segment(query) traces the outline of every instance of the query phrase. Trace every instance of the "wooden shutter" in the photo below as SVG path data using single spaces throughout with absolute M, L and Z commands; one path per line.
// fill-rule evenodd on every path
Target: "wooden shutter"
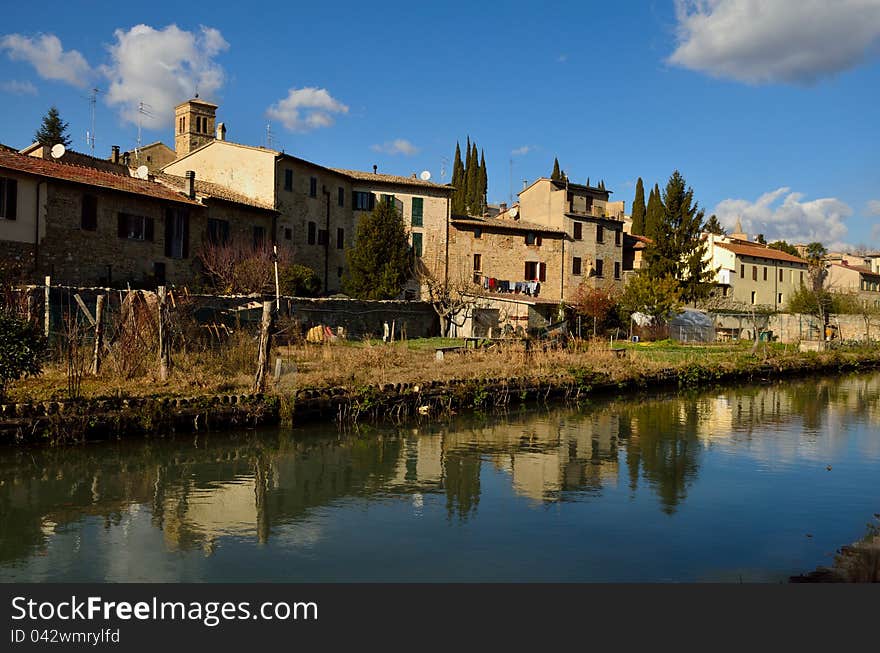
M 543 263 L 539 263 L 539 280 L 542 282 L 546 282 L 546 263 L 541 262 Z
M 174 220 L 175 216 L 175 211 L 170 208 L 166 208 L 164 222 L 164 253 L 166 257 L 171 258 L 173 254 Z
M 154 218 L 143 218 L 144 222 L 144 241 L 154 241 Z

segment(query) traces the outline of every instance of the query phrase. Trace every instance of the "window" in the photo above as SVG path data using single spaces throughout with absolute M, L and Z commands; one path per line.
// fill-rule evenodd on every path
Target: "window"
M 395 200 L 395 196 L 392 194 L 383 194 L 382 197 L 382 201 L 392 206 L 394 206 Z
M 317 236 L 318 245 L 324 246 L 328 245 L 328 231 L 325 229 L 319 229 Z
M 285 169 L 284 174 L 285 174 L 284 185 L 284 191 L 293 191 L 293 169 Z
M 317 196 L 317 183 L 318 181 L 316 177 L 310 177 L 310 186 L 309 195 L 313 198 Z
M 344 228 L 337 228 L 337 242 L 336 247 L 341 250 L 344 249 Z
M 154 237 L 154 220 L 153 218 L 123 213 L 118 213 L 118 236 L 125 239 L 147 241 L 153 241 Z
M 346 190 L 342 187 L 338 187 L 338 206 L 343 207 L 344 207 L 345 191 Z
M 17 216 L 17 180 L 9 178 L 0 177 L 0 218 L 11 220 L 15 220 Z
M 524 274 L 526 281 L 539 281 L 543 282 L 546 281 L 546 264 L 537 262 L 526 262 Z
M 783 295 L 782 293 L 778 293 L 777 298 L 777 304 L 781 305 L 782 303 L 783 305 Z
M 615 230 L 615 244 L 616 246 L 620 246 L 622 242 L 622 232 L 619 230 Z
M 620 279 L 620 263 L 615 261 L 614 266 L 614 278 L 616 279 Z
M 756 304 L 756 291 L 752 291 L 751 294 L 751 302 L 753 305 Z
M 780 269 L 779 272 L 779 282 L 783 282 L 783 279 L 784 271 Z
M 757 281 L 758 276 L 757 273 L 757 266 L 752 266 L 752 279 L 753 281 Z
M 604 263 L 602 259 L 596 259 L 595 265 L 596 273 L 596 277 L 603 277 L 604 269 Z
M 766 266 L 764 266 L 763 269 L 763 280 L 766 281 L 768 280 L 768 270 Z
M 741 278 L 745 278 L 745 265 L 743 264 L 741 264 Z
M 481 254 L 473 254 L 473 271 L 477 272 L 481 271 Z
M 169 208 L 165 212 L 165 256 L 169 258 L 180 259 L 188 258 L 189 223 L 188 214 L 185 210 Z
M 181 116 L 179 119 L 178 128 L 178 132 L 182 135 L 185 131 L 185 117 Z
M 284 239 L 287 240 L 292 240 L 292 229 L 290 228 L 285 228 L 284 231 Z
M 530 245 L 541 246 L 542 241 L 540 236 L 534 232 L 527 232 L 525 239 L 525 244 Z
M 573 257 L 572 262 L 572 275 L 582 275 L 582 259 L 579 257 Z
M 582 233 L 582 229 L 583 225 L 579 222 L 574 222 L 573 227 L 573 236 L 574 240 L 582 240 L 583 237 Z
M 253 226 L 253 245 L 255 249 L 263 248 L 266 244 L 266 231 L 264 227 L 260 226 Z
M 164 285 L 166 281 L 166 267 L 164 262 L 154 262 L 153 267 L 153 274 L 156 285 Z
M 478 227 L 474 229 L 474 238 L 476 239 L 480 239 L 482 235 L 482 229 Z
M 423 249 L 423 235 L 420 233 L 412 233 L 412 243 L 413 251 L 416 257 L 421 257 Z
M 415 197 L 412 200 L 412 207 L 411 226 L 423 226 L 423 206 L 424 202 L 423 198 Z
M 207 239 L 211 244 L 218 245 L 225 245 L 229 240 L 229 222 L 225 220 L 209 218 L 207 221 Z
M 81 217 L 81 229 L 86 230 L 95 231 L 97 227 L 97 199 L 94 195 L 84 194 L 82 198 Z
M 371 192 L 353 191 L 352 201 L 353 209 L 356 210 L 362 210 L 366 211 L 373 210 L 375 203 L 375 197 Z
M 307 243 L 310 245 L 314 245 L 316 241 L 316 236 L 317 228 L 315 222 L 309 222 L 307 228 L 308 229 L 307 236 Z
M 596 242 L 599 243 L 603 243 L 604 241 L 604 229 L 602 225 L 597 225 L 596 232 Z

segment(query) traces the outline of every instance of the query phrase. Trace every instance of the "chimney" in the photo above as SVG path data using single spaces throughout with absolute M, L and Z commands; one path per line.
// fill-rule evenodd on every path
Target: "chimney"
M 507 203 L 505 202 L 503 202 L 499 204 L 499 212 L 501 212 L 502 213 L 507 211 Z
M 130 162 L 130 154 L 129 152 L 125 152 L 124 154 L 123 152 L 122 159 L 123 163 L 125 166 L 129 166 Z
M 221 122 L 217 124 L 216 133 L 216 140 L 221 141 L 225 141 L 226 137 L 226 130 L 225 123 Z
M 111 149 L 112 151 L 111 160 L 114 164 L 118 164 L 119 162 L 120 149 L 118 145 L 113 145 Z
M 373 166 L 373 173 L 376 174 L 377 174 L 377 171 L 378 167 L 375 163 Z
M 186 193 L 190 200 L 195 200 L 195 171 L 189 170 L 185 172 L 186 184 Z

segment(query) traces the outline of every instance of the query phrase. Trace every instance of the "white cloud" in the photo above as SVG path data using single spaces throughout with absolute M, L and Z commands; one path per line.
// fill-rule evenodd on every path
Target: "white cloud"
M 720 202 L 714 210 L 720 222 L 730 231 L 739 217 L 744 230 L 751 235 L 763 234 L 767 241 L 784 240 L 790 243 L 819 241 L 830 247 L 839 247 L 848 233 L 845 220 L 854 213 L 845 202 L 835 198 L 823 198 L 802 202 L 804 196 L 785 187 L 761 195 L 755 202 L 743 199 L 727 199 Z
M 511 156 L 521 156 L 527 154 L 532 149 L 531 146 L 525 145 L 511 151 Z
M 393 155 L 400 154 L 407 156 L 411 156 L 416 154 L 421 150 L 407 139 L 395 139 L 395 140 L 371 146 L 372 151 Z
M 213 59 L 230 46 L 217 29 L 201 26 L 198 31 L 185 31 L 172 24 L 159 30 L 141 23 L 128 30 L 117 29 L 114 33 L 116 41 L 109 47 L 110 63 L 100 68 L 110 82 L 106 97 L 107 104 L 117 107 L 124 122 L 136 123 L 139 117 L 138 106 L 141 101 L 149 105 L 153 117 L 142 118 L 144 126 L 155 128 L 173 121 L 173 107 L 198 92 L 201 98 L 212 99 L 224 84 L 225 76 L 223 68 Z
M 12 80 L 0 83 L 0 90 L 7 93 L 15 95 L 37 95 L 38 91 L 35 85 L 28 81 Z
M 332 114 L 347 113 L 349 108 L 331 96 L 325 88 L 307 87 L 300 89 L 291 88 L 287 97 L 270 106 L 265 114 L 271 119 L 280 121 L 287 130 L 294 132 L 303 132 L 332 125 L 334 121 Z
M 558 56 L 557 61 L 559 63 L 563 63 L 567 62 L 568 58 L 568 54 L 563 53 Z
M 676 0 L 677 28 L 677 47 L 668 62 L 690 69 L 749 83 L 785 82 L 799 84 L 811 84 L 822 78 L 855 67 L 867 58 L 880 42 L 880 0 L 700 0 Z
M 64 51 L 60 39 L 53 34 L 42 34 L 32 38 L 17 34 L 11 34 L 0 37 L 0 49 L 5 50 L 10 59 L 18 61 L 26 61 L 34 67 L 41 78 L 51 80 L 60 80 L 81 88 L 86 86 L 92 73 L 91 68 L 81 53 L 75 50 Z
M 870 200 L 867 205 L 867 209 L 870 216 L 875 217 L 880 217 L 880 200 Z

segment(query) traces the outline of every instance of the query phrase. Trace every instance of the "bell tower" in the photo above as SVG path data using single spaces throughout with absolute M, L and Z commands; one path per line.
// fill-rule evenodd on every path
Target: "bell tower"
M 215 139 L 215 122 L 217 105 L 202 100 L 196 97 L 180 104 L 175 107 L 175 148 L 177 159 L 183 156 Z

